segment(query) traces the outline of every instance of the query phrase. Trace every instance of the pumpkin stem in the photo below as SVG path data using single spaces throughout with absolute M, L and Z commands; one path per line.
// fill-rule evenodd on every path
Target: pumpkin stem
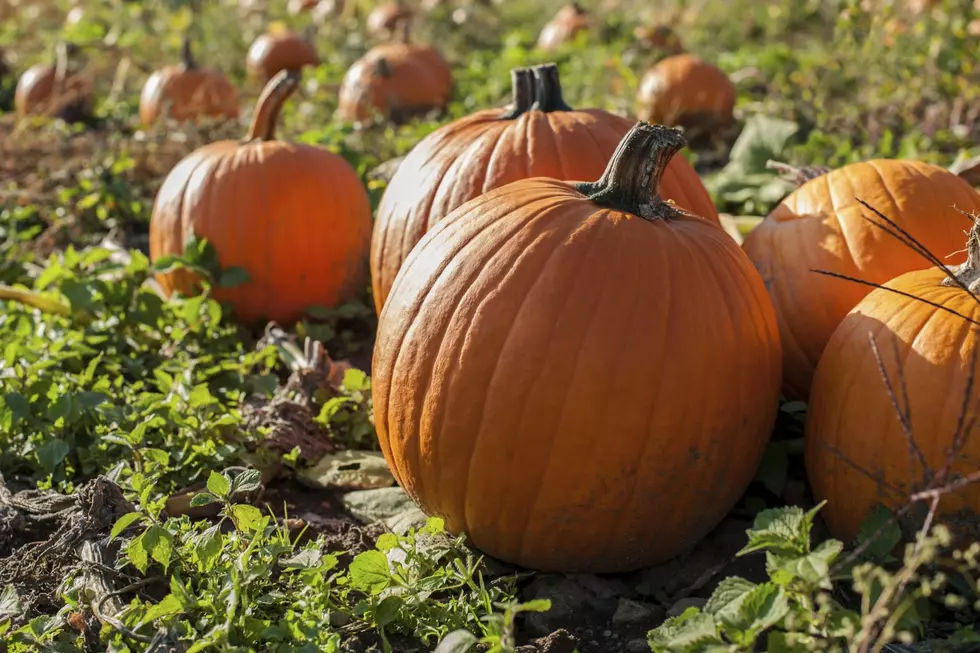
M 823 166 L 803 166 L 799 167 L 773 160 L 768 160 L 766 166 L 767 169 L 775 170 L 779 174 L 794 182 L 798 185 L 802 185 L 808 181 L 823 175 L 831 171 L 831 168 Z
M 576 184 L 577 189 L 598 205 L 635 214 L 649 221 L 670 219 L 680 211 L 660 198 L 660 185 L 667 166 L 672 157 L 685 146 L 686 142 L 680 130 L 673 128 L 641 121 L 637 123 L 618 145 L 602 176 L 597 182 Z
M 516 68 L 511 70 L 512 90 L 512 106 L 499 116 L 499 120 L 510 120 L 518 117 L 531 109 L 534 99 L 534 76 L 531 68 Z
M 411 40 L 410 36 L 411 30 L 411 18 L 405 17 L 400 20 L 397 25 L 400 30 L 399 42 L 403 44 L 410 44 Z
M 275 131 L 278 117 L 284 104 L 298 88 L 302 73 L 298 70 L 283 70 L 271 79 L 264 88 L 257 102 L 255 112 L 245 142 L 259 141 L 270 141 L 275 139 Z
M 59 95 L 65 91 L 69 68 L 69 59 L 71 52 L 70 44 L 64 41 L 58 41 L 55 45 L 55 77 L 54 84 L 56 92 Z
M 181 57 L 183 68 L 186 70 L 194 70 L 198 67 L 193 55 L 191 41 L 189 33 L 185 33 L 182 38 L 181 47 Z
M 385 57 L 380 57 L 373 63 L 373 75 L 384 78 L 391 78 L 393 74 L 391 67 L 388 61 Z
M 950 266 L 953 277 L 943 279 L 942 286 L 964 286 L 975 295 L 980 294 L 980 216 L 970 216 L 973 222 L 967 241 L 967 261 L 959 266 Z
M 563 99 L 559 75 L 557 65 L 553 63 L 532 66 L 535 83 L 535 102 L 531 109 L 547 112 L 558 111 L 568 111 L 573 110 Z

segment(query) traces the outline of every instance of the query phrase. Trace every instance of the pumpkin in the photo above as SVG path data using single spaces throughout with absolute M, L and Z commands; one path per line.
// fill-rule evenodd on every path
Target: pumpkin
M 17 115 L 22 118 L 31 115 L 44 115 L 61 118 L 67 122 L 84 121 L 92 115 L 92 96 L 91 81 L 83 74 L 72 71 L 73 63 L 71 59 L 78 49 L 73 43 L 59 43 L 56 47 L 56 60 L 55 65 L 40 63 L 31 67 L 21 75 L 15 89 L 14 103 Z
M 255 40 L 248 51 L 246 63 L 248 74 L 252 79 L 265 83 L 283 70 L 299 70 L 307 66 L 317 66 L 321 61 L 312 43 L 312 31 L 302 35 L 286 30 L 265 33 Z
M 153 73 L 148 79 L 141 93 L 139 107 L 140 118 L 144 125 L 152 125 L 165 115 L 178 121 L 191 120 L 202 117 L 237 118 L 239 110 L 236 89 L 221 72 L 198 67 L 193 57 L 189 38 L 185 37 L 182 44 L 182 64 L 178 66 L 168 66 Z
M 375 422 L 384 454 L 401 487 L 429 514 L 442 517 L 452 532 L 466 532 L 478 548 L 502 560 L 546 571 L 603 573 L 628 571 L 665 561 L 695 543 L 717 524 L 741 496 L 756 471 L 773 426 L 779 395 L 780 348 L 774 314 L 760 277 L 734 241 L 718 225 L 662 201 L 659 188 L 669 160 L 685 143 L 676 129 L 640 123 L 626 135 L 598 182 L 577 184 L 543 177 L 521 180 L 486 193 L 458 208 L 424 237 L 406 261 L 381 315 L 373 362 Z
M 871 291 L 869 287 L 813 273 L 816 268 L 880 284 L 904 273 L 929 266 L 923 258 L 864 218 L 865 212 L 857 200 L 863 200 L 905 229 L 935 254 L 951 263 L 962 262 L 963 229 L 969 222 L 957 210 L 980 212 L 980 196 L 963 180 L 940 167 L 916 161 L 876 160 L 851 164 L 808 181 L 783 200 L 746 238 L 743 247 L 767 283 L 779 320 L 784 356 L 784 393 L 791 398 L 806 399 L 817 363 L 830 337 L 848 312 Z
M 411 20 L 414 14 L 411 8 L 402 0 L 380 4 L 369 13 L 367 20 L 367 32 L 373 36 L 378 37 L 391 36 L 403 24 Z
M 343 16 L 346 8 L 346 4 L 344 0 L 319 0 L 311 10 L 311 16 L 315 25 L 322 25 L 330 20 L 339 18 Z
M 403 160 L 385 191 L 377 211 L 371 247 L 371 277 L 375 304 L 379 314 L 395 277 L 412 248 L 428 230 L 460 205 L 490 190 L 524 178 L 542 176 L 571 180 L 597 178 L 634 122 L 599 109 L 572 110 L 563 100 L 557 65 L 547 64 L 530 69 L 512 70 L 513 103 L 509 108 L 483 110 L 442 127 L 422 139 Z M 686 159 L 677 156 L 668 166 L 660 189 L 666 198 L 718 224 L 718 213 L 702 183 Z
M 309 12 L 315 8 L 317 4 L 317 0 L 288 0 L 287 5 L 287 11 L 290 15 L 297 16 L 307 12 Z
M 590 24 L 589 14 L 576 1 L 561 8 L 556 14 L 553 19 L 546 24 L 540 33 L 537 43 L 538 49 L 545 51 L 553 51 L 570 42 L 581 32 L 587 30 Z
M 679 54 L 684 52 L 684 48 L 680 39 L 670 26 L 663 24 L 648 26 L 639 26 L 634 29 L 634 36 L 643 43 L 673 54 Z
M 410 43 L 408 23 L 404 23 L 402 42 L 382 44 L 372 49 L 350 67 L 345 75 L 339 92 L 337 118 L 349 122 L 360 122 L 377 115 L 396 123 L 403 123 L 414 117 L 445 107 L 451 96 L 453 85 L 451 68 L 438 51 L 430 45 Z
M 274 140 L 275 123 L 282 106 L 301 81 L 299 71 L 283 71 L 270 81 L 259 98 L 249 133 L 244 141 L 222 141 L 209 144 L 186 156 L 167 176 L 155 200 L 150 228 L 150 252 L 152 260 L 181 253 L 189 235 L 207 239 L 215 248 L 222 267 L 241 267 L 249 274 L 249 282 L 232 288 L 214 287 L 213 297 L 233 304 L 241 321 L 252 322 L 262 318 L 288 324 L 298 320 L 312 305 L 331 307 L 358 294 L 364 281 L 370 226 L 370 202 L 358 175 L 342 157 L 320 148 Z M 186 295 L 195 293 L 197 279 L 184 269 L 159 274 L 158 282 L 167 295 L 177 292 Z
M 975 376 L 980 346 L 976 324 L 980 322 L 980 235 L 975 224 L 970 233 L 967 262 L 951 271 L 962 286 L 955 284 L 940 267 L 909 272 L 872 291 L 845 317 L 828 342 L 814 377 L 805 433 L 805 465 L 816 499 L 829 501 L 821 513 L 834 535 L 847 541 L 855 537 L 872 509 L 879 504 L 895 510 L 903 506 L 912 494 L 927 488 L 927 474 L 940 472 L 947 464 L 949 450 L 955 451 L 948 481 L 980 470 L 980 440 L 971 431 L 980 403 Z M 980 489 L 975 483 L 943 497 L 938 510 L 953 529 L 971 525 L 976 536 Z M 907 435 L 894 405 L 900 406 L 922 458 L 910 451 Z
M 725 73 L 713 65 L 691 54 L 684 53 L 667 57 L 661 60 L 645 73 L 641 80 L 637 95 L 637 114 L 642 119 L 662 124 L 679 126 L 698 134 L 724 129 L 732 123 L 736 92 L 734 86 Z

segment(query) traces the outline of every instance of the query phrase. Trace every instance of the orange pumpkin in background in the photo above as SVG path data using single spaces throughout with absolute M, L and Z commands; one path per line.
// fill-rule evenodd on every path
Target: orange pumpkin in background
M 953 284 L 940 267 L 910 272 L 888 282 L 884 286 L 907 296 L 881 289 L 872 290 L 843 320 L 828 343 L 816 371 L 807 415 L 805 459 L 807 472 L 816 499 L 829 501 L 821 513 L 835 537 L 848 541 L 856 537 L 864 520 L 879 503 L 893 510 L 903 507 L 913 493 L 926 489 L 932 476 L 952 462 L 946 481 L 935 480 L 937 487 L 980 470 L 980 443 L 974 425 L 980 406 L 978 323 L 980 319 L 980 235 L 975 224 L 969 237 L 968 262 L 953 272 L 962 285 Z M 937 513 L 953 530 L 977 540 L 980 506 L 980 485 L 972 484 L 943 496 Z M 901 406 L 920 456 L 911 453 L 907 436 L 894 404 Z
M 638 40 L 648 45 L 673 54 L 680 54 L 684 52 L 684 47 L 679 37 L 676 33 L 669 25 L 663 24 L 646 26 L 639 26 L 635 28 L 634 35 Z
M 313 30 L 308 30 L 304 36 L 287 30 L 271 32 L 261 35 L 254 41 L 247 54 L 246 67 L 250 77 L 262 83 L 266 82 L 283 70 L 296 71 L 308 66 L 316 66 L 320 64 L 320 59 L 312 42 Z
M 40 63 L 31 67 L 20 76 L 15 91 L 14 103 L 16 112 L 20 119 L 30 115 L 41 115 L 60 118 L 68 122 L 77 122 L 91 118 L 93 101 L 91 80 L 84 74 L 75 71 L 76 65 L 73 59 L 78 52 L 78 48 L 75 44 L 60 42 L 55 47 L 55 65 Z
M 572 110 L 563 100 L 557 65 L 550 64 L 512 71 L 513 104 L 506 109 L 483 110 L 437 129 L 417 144 L 405 158 L 386 189 L 377 212 L 372 240 L 371 266 L 374 301 L 379 314 L 401 265 L 417 242 L 444 217 L 464 203 L 488 191 L 523 178 L 542 176 L 571 180 L 598 178 L 621 139 L 634 123 L 627 119 L 599 109 Z M 660 188 L 665 198 L 718 224 L 718 212 L 695 171 L 683 157 L 675 157 L 667 167 Z
M 332 307 L 358 294 L 363 287 L 371 226 L 369 198 L 355 170 L 341 157 L 322 148 L 274 140 L 275 122 L 283 104 L 299 85 L 300 72 L 284 71 L 271 80 L 259 98 L 250 130 L 244 141 L 223 141 L 205 145 L 181 161 L 169 174 L 156 197 L 150 228 L 150 253 L 153 260 L 180 254 L 189 235 L 207 239 L 215 247 L 222 267 L 242 267 L 249 273 L 250 281 L 234 288 L 214 287 L 213 297 L 233 304 L 240 319 L 246 323 L 268 318 L 287 325 L 297 320 L 312 306 Z M 157 276 L 164 293 L 192 294 L 196 291 L 197 277 L 180 268 Z
M 556 14 L 553 19 L 546 24 L 539 35 L 536 48 L 548 52 L 556 50 L 565 44 L 572 41 L 579 33 L 588 29 L 591 21 L 588 13 L 576 1 L 561 8 Z
M 380 4 L 373 9 L 368 16 L 366 26 L 368 33 L 375 37 L 389 37 L 396 33 L 399 27 L 413 18 L 414 12 L 410 6 L 401 0 Z
M 450 99 L 453 87 L 452 73 L 449 65 L 434 46 L 410 43 L 408 23 L 404 23 L 401 42 L 382 44 L 370 50 L 348 70 L 344 77 L 339 94 L 337 117 L 346 122 L 359 122 L 378 116 L 396 123 L 405 122 L 414 117 L 444 108 Z
M 735 87 L 726 74 L 715 66 L 691 54 L 684 53 L 667 57 L 661 60 L 645 73 L 641 80 L 637 95 L 637 115 L 642 119 L 661 124 L 679 126 L 698 135 L 728 127 L 732 123 L 736 92 Z
M 918 161 L 881 159 L 851 164 L 809 180 L 784 199 L 746 238 L 743 247 L 766 281 L 779 321 L 784 353 L 784 393 L 793 398 L 806 399 L 815 369 L 829 339 L 850 310 L 871 291 L 870 287 L 818 274 L 811 270 L 824 270 L 880 284 L 910 271 L 929 267 L 928 261 L 864 218 L 877 219 L 856 200 L 863 200 L 922 242 L 929 251 L 952 264 L 962 262 L 963 233 L 970 221 L 957 210 L 980 212 L 980 196 L 969 184 L 943 168 Z
M 218 71 L 198 67 L 192 55 L 190 39 L 185 36 L 182 43 L 182 65 L 168 66 L 152 74 L 144 86 L 139 101 L 139 114 L 144 125 L 152 125 L 163 116 L 180 121 L 190 120 L 205 117 L 234 119 L 238 117 L 239 111 L 237 91 L 228 79 Z
M 380 318 L 373 364 L 375 422 L 383 452 L 400 485 L 428 514 L 443 517 L 452 532 L 465 532 L 479 549 L 502 560 L 544 571 L 600 573 L 629 571 L 668 560 L 705 536 L 739 499 L 755 473 L 770 436 L 779 399 L 780 349 L 775 317 L 761 279 L 737 244 L 716 224 L 662 201 L 660 184 L 669 160 L 684 144 L 678 130 L 641 123 L 626 135 L 598 182 L 579 184 L 539 177 L 507 184 L 460 206 L 421 240 L 399 273 Z

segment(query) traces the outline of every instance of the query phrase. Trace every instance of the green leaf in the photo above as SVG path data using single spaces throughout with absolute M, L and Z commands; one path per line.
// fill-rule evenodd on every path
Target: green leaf
M 902 539 L 902 534 L 899 525 L 893 519 L 893 512 L 881 505 L 877 505 L 862 524 L 857 540 L 858 545 L 867 545 L 864 555 L 872 560 L 884 562 L 890 559 L 892 552 Z
M 17 592 L 12 584 L 7 584 L 0 593 L 0 619 L 21 616 L 23 609 Z
M 771 573 L 776 570 L 787 573 L 792 577 L 800 579 L 812 587 L 831 589 L 831 582 L 829 576 L 830 566 L 842 550 L 843 546 L 841 542 L 832 539 L 821 543 L 813 552 L 800 556 L 792 556 L 772 554 L 767 561 Z M 784 578 L 773 577 L 774 582 L 784 585 Z
M 376 624 L 381 627 L 391 623 L 396 619 L 401 608 L 404 602 L 401 597 L 392 595 L 385 598 L 374 608 L 374 619 Z
M 789 459 L 786 448 L 779 442 L 771 442 L 767 448 L 755 476 L 755 480 L 759 481 L 764 487 L 777 496 L 781 496 L 785 487 L 788 476 L 789 464 Z
M 701 647 L 711 644 L 725 644 L 718 634 L 718 625 L 712 615 L 696 611 L 689 614 L 686 612 L 681 616 L 668 619 L 659 627 L 648 633 L 648 642 L 655 653 L 667 653 L 677 650 L 686 650 L 690 648 Z
M 399 544 L 399 539 L 394 533 L 383 533 L 378 538 L 375 544 L 375 546 L 378 550 L 386 552 L 398 546 Z
M 40 446 L 36 448 L 35 453 L 43 470 L 49 474 L 54 473 L 70 452 L 70 445 L 63 440 L 56 438 L 51 438 Z
M 110 533 L 110 540 L 114 539 L 128 527 L 142 518 L 142 514 L 138 512 L 131 512 L 120 517 L 114 525 Z
M 190 502 L 190 507 L 200 507 L 215 503 L 219 501 L 219 499 L 210 493 L 205 492 L 203 493 L 198 493 L 193 496 Z
M 794 553 L 801 554 L 807 552 L 809 545 L 809 527 L 806 522 L 805 514 L 801 508 L 793 506 L 763 510 L 756 517 L 752 529 L 746 531 L 750 542 L 736 555 L 744 555 L 761 550 L 768 550 L 781 553 Z
M 165 570 L 169 567 L 171 556 L 173 541 L 173 537 L 171 533 L 160 526 L 154 525 L 149 528 L 144 535 L 144 545 L 153 559 L 163 566 Z
M 706 613 L 711 614 L 723 619 L 737 613 L 742 601 L 749 592 L 756 588 L 756 584 L 739 577 L 729 577 L 722 580 L 712 594 L 702 610 Z
M 241 267 L 230 267 L 222 270 L 218 283 L 218 285 L 224 288 L 232 288 L 249 282 L 251 278 L 247 270 Z
M 391 581 L 387 557 L 383 552 L 376 550 L 370 550 L 357 555 L 351 563 L 349 569 L 349 573 L 352 585 L 356 588 L 371 594 L 376 594 L 388 587 Z
M 130 563 L 142 573 L 145 574 L 149 564 L 149 553 L 146 547 L 145 539 L 146 537 L 146 531 L 144 533 L 130 540 L 127 546 L 126 550 Z
M 239 492 L 251 492 L 257 490 L 261 485 L 262 477 L 260 471 L 255 469 L 247 469 L 234 477 L 231 483 L 231 488 L 230 493 L 233 494 Z
M 456 630 L 446 635 L 440 642 L 433 653 L 467 653 L 479 642 L 478 638 L 466 630 Z
M 546 599 L 537 599 L 525 602 L 514 606 L 513 610 L 515 613 L 520 612 L 546 612 L 551 610 L 552 604 L 550 599 L 544 598 Z
M 248 532 L 256 529 L 263 519 L 263 512 L 256 507 L 246 504 L 237 504 L 231 507 L 231 511 L 232 517 L 239 531 Z
M 314 569 L 318 567 L 323 559 L 323 555 L 318 549 L 312 548 L 308 548 L 298 552 L 291 557 L 282 559 L 280 563 L 283 569 Z
M 208 528 L 199 535 L 193 542 L 193 551 L 199 563 L 205 568 L 210 568 L 220 555 L 224 545 L 224 535 L 220 532 L 220 528 L 217 524 Z
M 744 127 L 731 149 L 728 163 L 724 169 L 744 174 L 767 172 L 766 164 L 771 159 L 780 159 L 790 144 L 793 137 L 800 129 L 797 123 L 756 113 L 747 119 Z
M 231 486 L 227 477 L 214 471 L 211 471 L 207 483 L 207 489 L 214 495 L 220 499 L 227 499 L 230 493 Z
M 771 582 L 754 587 L 741 598 L 737 611 L 719 616 L 727 628 L 732 628 L 742 633 L 752 633 L 752 638 L 743 641 L 743 645 L 749 646 L 757 634 L 775 625 L 787 615 L 790 609 L 789 599 L 781 588 Z
M 171 593 L 166 596 L 158 603 L 150 607 L 146 612 L 140 622 L 141 625 L 149 624 L 158 619 L 183 613 L 185 608 L 178 597 Z

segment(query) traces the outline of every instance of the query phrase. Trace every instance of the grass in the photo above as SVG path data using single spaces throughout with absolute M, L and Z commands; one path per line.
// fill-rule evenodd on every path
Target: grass
M 96 83 L 96 120 L 88 126 L 12 116 L 13 77 L 0 80 L 0 283 L 31 293 L 26 302 L 6 301 L 0 316 L 0 632 L 0 651 L 142 650 L 180 642 L 181 650 L 262 651 L 420 650 L 463 651 L 480 640 L 485 649 L 508 652 L 529 639 L 531 614 L 548 614 L 549 602 L 528 600 L 529 573 L 484 560 L 435 520 L 395 534 L 376 524 L 359 524 L 341 505 L 350 490 L 294 492 L 305 468 L 331 450 L 375 450 L 368 375 L 355 369 L 306 393 L 294 344 L 318 339 L 333 359 L 348 359 L 367 371 L 376 319 L 368 287 L 357 301 L 320 313 L 278 338 L 237 325 L 227 309 L 207 296 L 165 301 L 155 292 L 146 247 L 152 200 L 167 171 L 193 149 L 218 138 L 240 138 L 259 89 L 245 75 L 247 45 L 274 20 L 301 30 L 310 18 L 286 14 L 284 2 L 248 11 L 230 0 L 91 3 L 73 26 L 63 24 L 69 2 L 49 1 L 18 5 L 0 24 L 0 46 L 12 71 L 48 60 L 59 38 L 83 45 L 78 62 Z M 555 54 L 535 51 L 536 32 L 561 3 L 545 0 L 447 3 L 416 23 L 414 39 L 436 43 L 453 66 L 456 90 L 444 115 L 397 127 L 381 124 L 358 130 L 333 120 L 338 86 L 347 68 L 374 44 L 363 33 L 363 15 L 372 2 L 350 0 L 356 11 L 320 27 L 315 38 L 324 63 L 305 74 L 301 92 L 283 111 L 279 137 L 323 146 L 343 155 L 363 178 L 376 207 L 385 185 L 370 174 L 379 164 L 404 154 L 433 128 L 476 110 L 508 102 L 511 67 L 556 61 L 568 103 L 631 115 L 640 76 L 664 54 L 633 39 L 637 23 L 669 22 L 688 49 L 714 62 L 738 81 L 737 122 L 720 151 L 688 151 L 722 211 L 740 216 L 765 215 L 788 189 L 763 164 L 771 157 L 799 165 L 836 165 L 874 157 L 913 157 L 945 165 L 980 152 L 980 70 L 975 63 L 976 22 L 972 0 L 943 0 L 917 18 L 906 3 L 878 1 L 621 0 L 587 3 L 598 20 L 592 31 Z M 832 650 L 829 643 L 851 642 L 854 650 L 871 650 L 889 640 L 941 637 L 970 643 L 976 598 L 976 550 L 956 553 L 944 532 L 925 532 L 902 561 L 880 546 L 836 569 L 832 561 L 854 543 L 810 543 L 811 516 L 772 512 L 804 481 L 799 444 L 804 406 L 786 403 L 759 479 L 733 515 L 753 529 L 749 539 L 794 570 L 751 586 L 728 580 L 728 598 L 682 614 L 649 636 L 654 651 L 699 651 L 716 641 L 749 650 L 768 635 L 795 650 Z M 198 61 L 226 72 L 241 91 L 243 124 L 140 127 L 136 103 L 148 72 L 177 60 L 181 35 L 192 34 Z M 72 506 L 61 517 L 17 522 L 3 489 L 46 491 L 36 505 Z M 68 545 L 85 540 L 83 513 L 108 520 L 90 556 L 114 562 L 100 566 Z M 759 544 L 759 538 L 779 520 L 792 522 L 793 542 Z M 598 651 L 621 646 L 600 622 L 566 624 L 596 629 Z M 59 544 L 24 567 L 24 548 L 57 535 Z M 98 476 L 121 488 L 111 503 L 90 498 Z M 195 497 L 179 512 L 167 500 L 182 493 Z M 192 264 L 208 266 L 212 256 L 203 242 Z M 286 502 L 262 493 L 276 487 L 294 490 Z M 956 570 L 937 580 L 935 567 L 951 559 Z M 736 137 L 741 139 L 740 155 L 727 156 Z M 647 599 L 672 607 L 667 595 Z M 901 607 L 903 621 L 888 620 Z

